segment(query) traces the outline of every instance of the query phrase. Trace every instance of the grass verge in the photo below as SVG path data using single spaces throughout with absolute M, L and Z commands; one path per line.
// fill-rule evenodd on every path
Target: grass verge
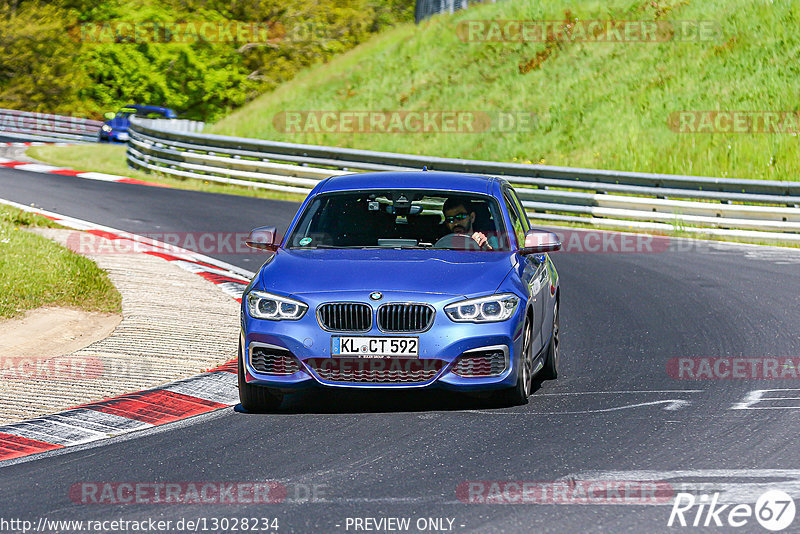
M 579 0 L 521 0 L 476 5 L 452 15 L 436 16 L 417 26 L 405 25 L 386 32 L 323 65 L 311 68 L 206 129 L 211 133 L 334 146 L 449 157 L 702 176 L 780 180 L 797 180 L 800 176 L 797 128 L 751 133 L 709 133 L 705 126 L 694 133 L 677 133 L 673 115 L 683 111 L 745 111 L 793 113 L 796 120 L 800 79 L 797 75 L 800 37 L 794 29 L 800 19 L 800 2 L 792 0 L 714 0 L 691 2 L 684 0 Z M 554 21 L 564 27 L 568 20 L 673 22 L 676 27 L 706 20 L 715 31 L 703 36 L 686 34 L 654 42 L 619 41 L 609 42 L 561 38 L 544 42 L 464 42 L 457 32 L 472 21 Z M 490 129 L 474 133 L 440 132 L 418 133 L 402 126 L 388 133 L 365 133 L 340 121 L 330 128 L 306 120 L 290 128 L 279 119 L 288 111 L 393 112 L 447 111 L 530 112 L 536 117 L 531 128 Z
M 84 171 L 88 171 L 119 175 L 168 186 L 173 188 L 214 193 L 227 194 L 301 202 L 304 198 L 303 195 L 228 184 L 223 184 L 191 178 L 172 177 L 154 173 L 147 173 L 128 167 L 125 157 L 126 146 L 113 144 L 85 144 L 87 145 L 55 146 L 38 146 L 27 149 L 26 154 L 35 159 L 48 164 Z
M 121 297 L 110 281 L 107 274 L 93 262 L 41 236 L 25 231 L 28 227 L 59 227 L 48 219 L 0 204 L 0 319 L 7 319 L 21 314 L 28 310 L 44 306 L 72 307 L 90 311 L 117 313 L 121 311 Z

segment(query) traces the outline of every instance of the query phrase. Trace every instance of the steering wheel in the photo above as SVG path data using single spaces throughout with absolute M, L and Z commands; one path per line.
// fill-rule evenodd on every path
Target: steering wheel
M 484 248 L 475 241 L 470 234 L 455 233 L 451 233 L 442 237 L 434 244 L 433 248 L 437 248 L 461 250 L 484 250 Z

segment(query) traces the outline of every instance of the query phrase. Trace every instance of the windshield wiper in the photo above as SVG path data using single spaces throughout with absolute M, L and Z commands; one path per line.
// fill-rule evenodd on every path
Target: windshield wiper
M 411 250 L 424 249 L 428 249 L 432 248 L 432 244 L 425 244 L 427 245 L 409 246 L 393 246 L 389 245 L 385 246 L 376 245 L 354 246 L 317 245 L 313 246 L 295 246 L 290 248 L 293 250 L 304 250 L 327 249 L 357 249 L 362 250 L 385 249 L 393 249 L 397 250 L 404 249 Z
M 344 246 L 326 245 L 320 244 L 322 245 L 308 246 L 300 246 L 290 247 L 294 250 L 303 250 L 326 249 L 377 249 L 386 248 L 388 247 L 374 246 Z

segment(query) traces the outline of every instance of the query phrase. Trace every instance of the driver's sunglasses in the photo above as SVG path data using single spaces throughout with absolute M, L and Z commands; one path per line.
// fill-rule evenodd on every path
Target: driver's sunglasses
M 445 217 L 445 222 L 451 224 L 456 222 L 457 221 L 462 221 L 469 217 L 469 213 L 461 213 L 459 214 Z

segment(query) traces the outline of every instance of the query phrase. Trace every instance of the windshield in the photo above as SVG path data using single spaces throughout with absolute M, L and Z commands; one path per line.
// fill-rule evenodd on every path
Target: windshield
M 163 118 L 167 117 L 165 113 L 160 111 L 142 111 L 131 108 L 124 108 L 117 112 L 116 117 L 119 118 L 125 118 L 129 117 L 134 114 L 141 118 L 156 119 Z
M 308 207 L 287 242 L 289 248 L 303 249 L 324 248 L 426 248 L 468 250 L 509 251 L 507 240 L 502 238 L 504 227 L 497 202 L 490 196 L 449 192 L 392 190 L 388 191 L 363 191 L 325 194 L 317 197 Z

